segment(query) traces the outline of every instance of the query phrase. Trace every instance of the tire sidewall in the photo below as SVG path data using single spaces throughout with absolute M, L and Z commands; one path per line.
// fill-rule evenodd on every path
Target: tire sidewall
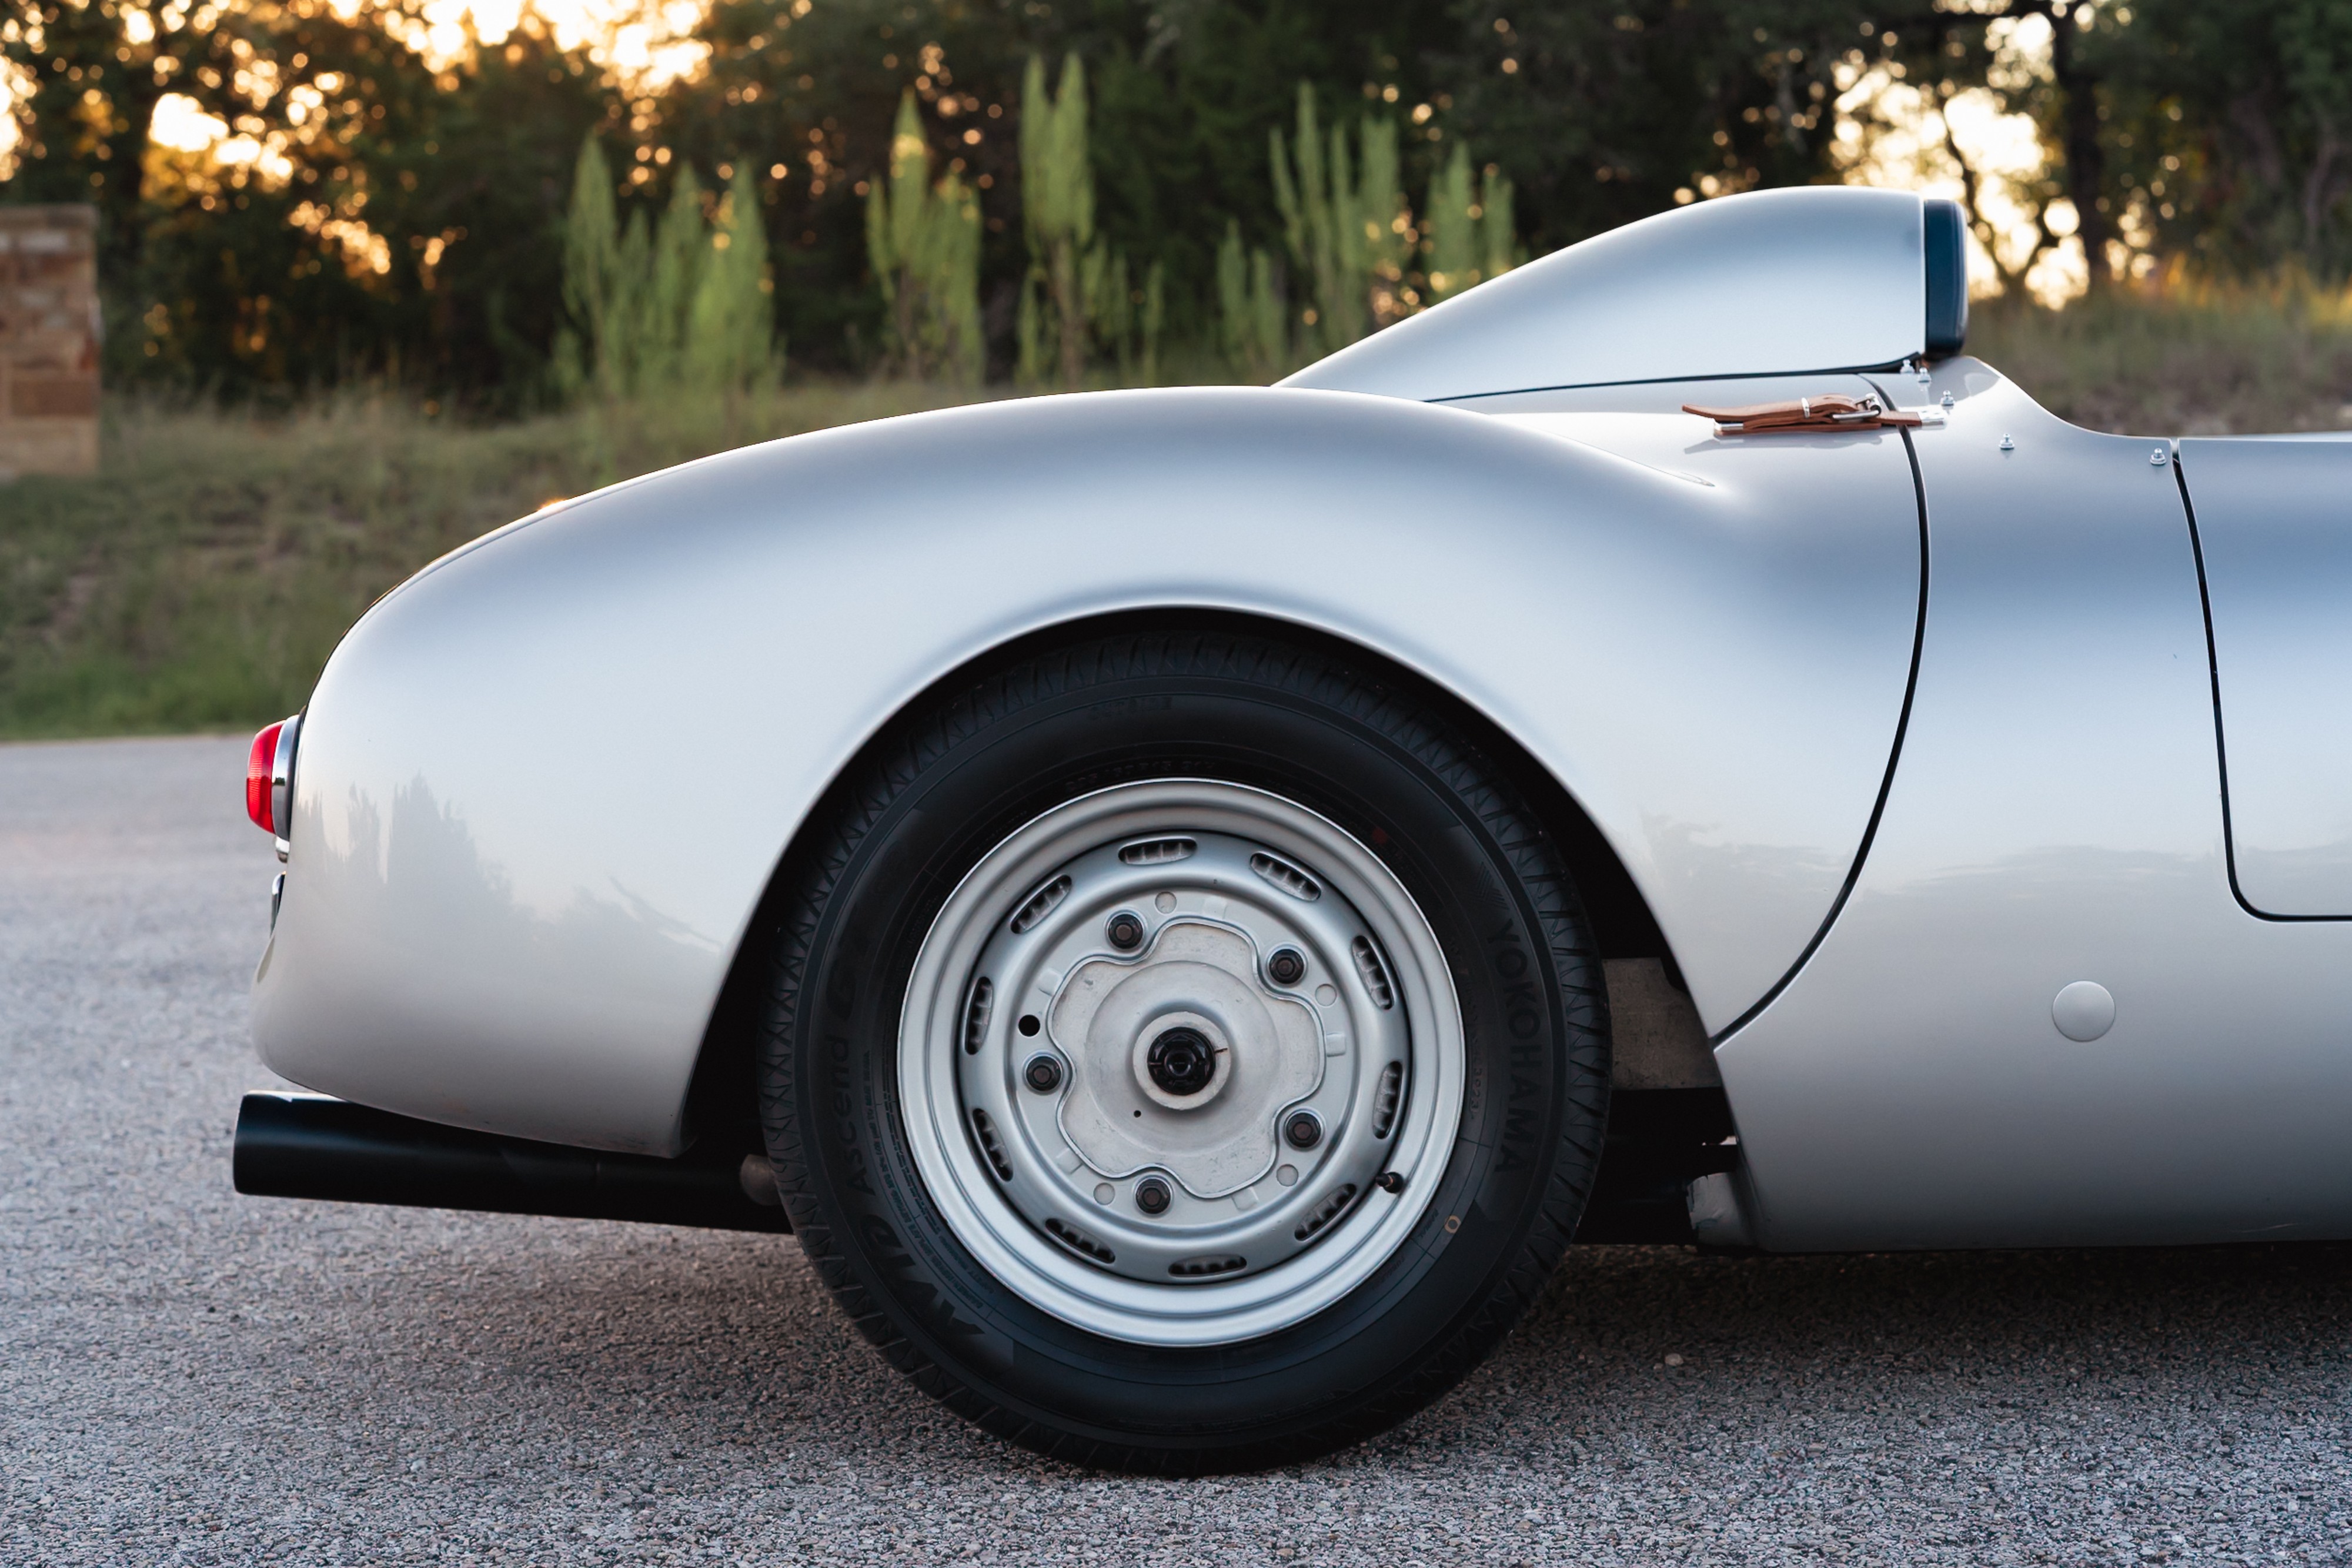
M 1175 1468 L 1272 1446 L 1294 1452 L 1332 1446 L 1426 1401 L 1472 1364 L 1512 1315 L 1506 1277 L 1525 1266 L 1529 1232 L 1564 1191 L 1580 1206 L 1591 1162 L 1563 1171 L 1562 1148 L 1598 1147 L 1606 1056 L 1595 1082 L 1590 1025 L 1570 1018 L 1562 998 L 1592 991 L 1598 977 L 1561 969 L 1595 964 L 1573 897 L 1519 810 L 1462 745 L 1377 688 L 1290 659 L 1270 681 L 1262 657 L 1244 671 L 1097 670 L 1056 682 L 1019 670 L 918 727 L 863 787 L 796 924 L 796 976 L 768 1045 L 788 1056 L 789 1093 L 769 1097 L 771 1144 L 803 1237 L 822 1239 L 836 1285 L 856 1292 L 863 1327 L 965 1412 L 1013 1437 L 1074 1438 Z M 1052 1318 L 989 1274 L 954 1236 L 924 1189 L 908 1141 L 898 1073 L 902 1004 L 916 956 L 948 894 L 988 849 L 1039 813 L 1087 791 L 1147 778 L 1214 778 L 1276 792 L 1328 817 L 1371 849 L 1410 891 L 1441 945 L 1458 996 L 1465 1044 L 1463 1114 L 1430 1200 L 1410 1238 L 1349 1296 L 1297 1325 L 1241 1343 L 1175 1350 L 1108 1339 Z

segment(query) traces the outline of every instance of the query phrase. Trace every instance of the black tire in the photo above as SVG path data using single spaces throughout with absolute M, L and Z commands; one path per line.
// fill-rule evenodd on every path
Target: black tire
M 1486 1354 L 1540 1290 L 1574 1233 L 1599 1160 L 1609 1088 L 1607 1016 L 1600 962 L 1580 900 L 1559 855 L 1515 790 L 1433 707 L 1339 654 L 1249 634 L 1152 632 L 1099 638 L 1028 656 L 973 678 L 903 716 L 866 752 L 811 824 L 787 869 L 758 1051 L 761 1118 L 785 1205 L 806 1253 L 858 1328 L 921 1387 L 985 1429 L 1047 1455 L 1099 1467 L 1159 1473 L 1253 1468 L 1310 1458 L 1384 1429 L 1443 1395 Z M 1286 794 L 1370 844 L 1415 898 L 1444 951 L 1458 992 L 1468 1051 L 1463 1119 L 1433 1201 L 1410 1241 L 1335 1306 L 1265 1338 L 1196 1351 L 1145 1346 L 1094 1335 L 1040 1312 L 985 1272 L 942 1220 L 922 1186 L 898 1110 L 898 1030 L 908 975 L 929 925 L 960 878 L 1007 833 L 1066 799 L 1116 783 L 1166 777 L 1214 778 Z

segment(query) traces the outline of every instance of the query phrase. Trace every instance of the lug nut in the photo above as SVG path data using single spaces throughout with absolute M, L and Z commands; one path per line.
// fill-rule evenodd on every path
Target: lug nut
M 1123 952 L 1132 951 L 1142 944 L 1145 933 L 1141 920 L 1133 913 L 1122 911 L 1110 917 L 1106 927 L 1107 937 L 1113 947 Z
M 1063 1068 L 1057 1058 L 1045 1052 L 1031 1057 L 1024 1066 L 1023 1075 L 1027 1087 L 1039 1093 L 1050 1093 L 1060 1086 L 1063 1076 Z
M 1285 1140 L 1294 1148 L 1304 1151 L 1316 1147 L 1322 1141 L 1323 1131 L 1319 1118 L 1311 1111 L 1300 1108 L 1286 1118 L 1283 1130 Z
M 1268 959 L 1267 969 L 1269 977 L 1278 985 L 1290 986 L 1297 984 L 1305 976 L 1307 965 L 1304 957 L 1297 950 L 1286 947 L 1278 950 Z
M 1135 1201 L 1139 1210 L 1147 1215 L 1158 1216 L 1166 1212 L 1171 1206 L 1171 1195 L 1165 1182 L 1157 1177 L 1148 1177 L 1138 1184 L 1135 1192 Z

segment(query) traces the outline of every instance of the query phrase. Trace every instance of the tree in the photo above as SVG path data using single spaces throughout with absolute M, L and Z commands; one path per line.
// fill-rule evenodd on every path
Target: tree
M 721 389 L 730 395 L 775 380 L 782 367 L 771 299 L 772 285 L 757 190 L 748 164 L 739 162 L 729 189 L 718 205 L 688 318 L 683 356 L 688 382 L 696 387 Z
M 1111 364 L 1151 379 L 1174 344 L 1193 345 L 1259 380 L 1540 253 L 1691 199 L 1841 177 L 1838 99 L 1856 74 L 1884 73 L 1933 104 L 1980 90 L 2033 118 L 2043 160 L 2030 172 L 1995 175 L 1953 147 L 1981 235 L 2007 182 L 2040 223 L 2011 279 L 2071 234 L 2071 204 L 2098 278 L 2112 260 L 2218 272 L 2352 271 L 2352 10 L 2342 0 L 1613 0 L 1606 8 L 1499 0 L 1173 0 L 1154 5 L 975 5 L 970 0 L 711 0 L 696 36 L 708 66 L 652 89 L 557 45 L 529 10 L 496 42 L 468 41 L 451 57 L 421 54 L 425 0 L 26 0 L 0 15 L 0 47 L 18 95 L 11 200 L 97 200 L 109 376 L 171 378 L 245 396 L 292 394 L 338 379 L 395 382 L 478 407 L 514 409 L 600 373 L 629 384 L 699 372 L 678 358 L 750 274 L 704 301 L 718 227 L 769 257 L 766 300 L 801 361 L 833 371 L 920 364 L 922 374 L 986 374 L 1017 359 L 1022 380 L 1073 386 Z M 899 107 L 910 95 L 924 143 L 927 239 L 878 259 L 862 196 L 899 225 Z M 150 127 L 170 107 L 216 117 L 228 156 L 154 145 Z M 593 132 L 606 163 L 592 214 L 576 198 L 570 217 L 604 237 L 586 258 L 566 232 L 584 138 Z
M 1424 209 L 1427 232 L 1426 284 L 1428 298 L 1436 302 L 1509 269 L 1516 262 L 1516 236 L 1513 231 L 1513 186 L 1494 164 L 1486 167 L 1474 185 L 1468 144 L 1457 141 L 1444 171 L 1433 178 Z
M 977 382 L 985 370 L 978 292 L 982 220 L 975 193 L 953 172 L 931 183 L 931 155 L 912 90 L 903 95 L 894 132 L 888 178 L 874 182 L 866 199 L 868 255 L 878 286 L 890 308 L 889 333 L 895 365 L 900 373 L 919 379 L 940 373 L 968 384 Z
M 1159 342 L 1165 320 L 1164 275 L 1160 263 L 1151 264 L 1139 288 L 1132 284 L 1125 254 L 1111 251 L 1099 241 L 1087 251 L 1081 267 L 1084 307 L 1092 341 L 1114 359 L 1123 380 L 1132 384 L 1157 385 Z
M 2020 15 L 2039 14 L 2046 17 L 2052 29 L 2051 77 L 2058 90 L 2059 143 L 2085 261 L 2088 287 L 2095 293 L 2105 287 L 2110 276 L 2108 241 L 2114 230 L 2105 177 L 2105 150 L 2101 136 L 2096 72 L 2084 62 L 2080 34 L 2096 23 L 2098 13 L 2092 0 L 2042 0 L 2017 6 Z
M 2135 5 L 2128 26 L 2104 17 L 2078 41 L 2086 68 L 2098 73 L 2107 199 L 2144 247 L 2208 272 L 2264 272 L 2293 265 L 2330 279 L 2352 273 L 2352 9 L 2332 0 L 2242 0 L 2223 8 L 2154 0 Z
M 142 202 L 144 162 L 157 105 L 167 92 L 180 91 L 223 118 L 242 117 L 257 106 L 236 85 L 237 67 L 258 57 L 250 17 L 215 14 L 210 26 L 195 26 L 190 5 L 161 0 L 34 0 L 16 5 L 0 31 L 0 53 L 30 90 L 16 93 L 12 107 L 19 131 L 11 194 L 34 201 L 95 203 L 100 213 L 100 275 L 120 278 L 135 269 L 142 256 L 147 214 Z
M 593 132 L 583 139 L 565 219 L 563 252 L 563 299 L 570 321 L 562 329 L 555 359 L 562 390 L 569 396 L 590 386 L 608 399 L 622 393 L 624 319 L 635 303 L 622 304 L 627 280 L 622 263 L 618 218 L 610 166 Z
M 1533 5 L 1479 0 L 1458 12 L 1463 26 L 1432 69 L 1432 89 L 1452 107 L 1421 131 L 1484 149 L 1513 187 L 1521 240 L 1538 255 L 1695 199 L 1769 186 L 1833 180 L 1841 71 L 1886 58 L 1885 36 L 1896 34 L 1907 63 L 1940 74 L 1927 31 L 1937 18 L 1999 1 L 1991 0 L 1620 0 L 1609 5 Z
M 1313 304 L 1303 319 L 1327 351 L 1334 351 L 1411 312 L 1419 301 L 1403 277 L 1420 237 L 1400 185 L 1399 149 L 1394 123 L 1380 117 L 1360 120 L 1354 138 L 1339 122 L 1321 132 L 1313 87 L 1298 85 L 1296 144 L 1286 142 L 1278 126 L 1269 135 L 1275 195 L 1292 258 L 1310 282 Z
M 2004 294 L 2018 291 L 2042 256 L 2059 247 L 2067 237 L 2051 221 L 2059 202 L 2071 208 L 2091 290 L 2104 289 L 2108 280 L 2114 224 L 2105 179 L 2100 73 L 2086 49 L 2084 35 L 2102 21 L 2102 9 L 2092 0 L 1997 0 L 1979 7 L 1937 14 L 1905 26 L 1899 67 L 1906 66 L 1926 81 L 1944 122 L 1943 151 L 1959 171 L 1969 224 L 2000 280 Z M 1949 107 L 1960 91 L 1989 89 L 2006 110 L 2032 116 L 2042 128 L 2045 154 L 2043 169 L 2022 179 L 2006 179 L 2006 193 L 2032 214 L 2033 234 L 2023 255 L 2006 255 L 1985 203 L 1989 184 L 1953 133 Z M 2041 69 L 2029 68 L 2020 54 L 2016 24 L 2031 21 L 2042 24 L 2048 58 Z
M 1289 332 L 1290 313 L 1280 273 L 1269 253 L 1263 247 L 1245 247 L 1238 222 L 1230 222 L 1218 253 L 1217 276 L 1219 347 L 1229 367 L 1246 381 L 1270 383 L 1297 367 Z
M 98 204 L 109 379 L 181 377 L 232 394 L 297 388 L 346 378 L 386 376 L 508 403 L 537 392 L 562 309 L 556 234 L 565 171 L 587 122 L 603 113 L 601 72 L 556 46 L 529 14 L 500 48 L 467 54 L 441 77 L 404 39 L 420 14 L 410 0 L 384 0 L 345 18 L 334 7 L 155 0 L 31 0 L 0 16 L 0 51 L 25 86 L 9 105 L 17 133 L 7 198 Z M 183 116 L 210 116 L 228 154 L 182 152 L 152 142 L 157 112 L 168 99 Z
M 649 226 L 643 210 L 632 214 L 617 235 L 608 166 L 593 136 L 583 142 L 564 227 L 564 300 L 571 318 L 559 361 L 566 392 L 590 391 L 607 400 L 668 392 L 690 387 L 738 392 L 775 377 L 781 366 L 771 298 L 772 284 L 755 183 L 747 166 L 738 164 L 728 191 L 706 212 L 701 186 L 691 167 L 681 168 L 658 227 Z
M 1049 309 L 1063 384 L 1078 387 L 1086 365 L 1088 322 L 1082 267 L 1094 237 L 1094 177 L 1089 157 L 1085 70 L 1076 52 L 1066 57 L 1058 91 L 1048 97 L 1044 58 L 1033 55 L 1024 78 L 1021 104 L 1021 158 L 1024 214 L 1032 257 L 1030 281 L 1023 295 L 1024 365 L 1033 378 L 1040 368 L 1044 309 Z M 1043 308 L 1032 301 L 1037 290 L 1044 292 Z
M 689 313 L 712 250 L 700 183 L 690 163 L 678 168 L 669 202 L 658 225 L 651 231 L 644 287 L 638 290 L 635 349 L 635 388 L 638 392 L 660 392 L 683 382 Z

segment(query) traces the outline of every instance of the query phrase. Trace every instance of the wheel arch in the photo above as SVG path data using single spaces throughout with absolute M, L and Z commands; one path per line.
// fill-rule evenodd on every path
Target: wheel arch
M 1052 648 L 1123 633 L 1221 632 L 1278 638 L 1353 661 L 1447 719 L 1484 756 L 1496 764 L 1527 801 L 1568 863 L 1604 959 L 1654 956 L 1673 969 L 1675 961 L 1659 923 L 1616 850 L 1566 786 L 1517 736 L 1465 696 L 1361 640 L 1289 618 L 1201 603 L 1172 602 L 1069 617 L 1010 636 L 959 662 L 881 717 L 864 744 L 845 758 L 776 856 L 758 902 L 738 941 L 709 1018 L 688 1086 L 686 1119 L 689 1138 L 739 1140 L 747 1152 L 760 1148 L 753 1063 L 759 1000 L 769 935 L 780 918 L 779 907 L 805 862 L 809 844 L 841 805 L 842 797 L 901 718 L 985 673 Z

